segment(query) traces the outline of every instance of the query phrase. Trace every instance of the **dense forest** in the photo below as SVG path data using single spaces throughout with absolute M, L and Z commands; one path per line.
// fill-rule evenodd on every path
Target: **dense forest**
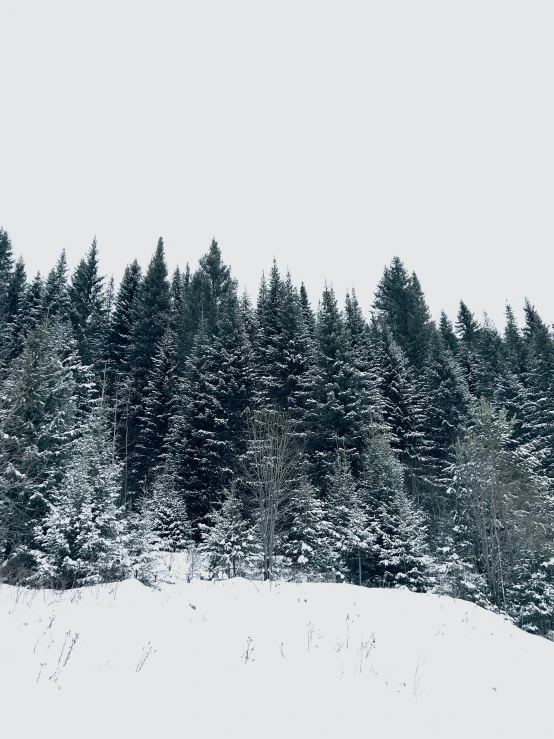
M 303 284 L 299 287 L 273 263 L 254 303 L 239 290 L 215 240 L 195 270 L 168 272 L 161 238 L 145 271 L 135 260 L 127 267 L 119 287 L 101 276 L 96 239 L 71 275 L 63 252 L 49 274 L 28 279 L 23 260 L 16 261 L 8 233 L 0 228 L 0 578 L 8 583 L 67 588 L 135 576 L 148 583 L 156 550 L 203 552 L 213 575 L 343 581 L 373 587 L 403 587 L 460 597 L 503 613 L 525 629 L 546 635 L 554 626 L 554 336 L 529 302 L 520 328 L 509 306 L 502 332 L 485 318 L 481 323 L 462 301 L 454 323 L 442 312 L 438 325 L 432 320 L 419 279 L 397 257 L 383 270 L 367 322 L 353 290 L 341 308 L 331 287 L 326 286 L 314 310 Z

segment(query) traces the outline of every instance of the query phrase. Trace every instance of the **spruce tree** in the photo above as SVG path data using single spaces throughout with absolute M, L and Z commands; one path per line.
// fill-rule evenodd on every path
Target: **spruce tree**
M 386 437 L 377 434 L 369 441 L 365 459 L 363 492 L 368 521 L 367 527 L 370 546 L 365 559 L 367 569 L 364 574 L 368 585 L 386 587 L 405 587 L 418 592 L 424 592 L 431 586 L 432 580 L 425 519 L 405 490 L 403 469 L 392 451 Z
M 44 289 L 42 295 L 42 314 L 41 318 L 46 317 L 50 318 L 59 317 L 68 321 L 70 314 L 70 305 L 67 276 L 68 271 L 65 250 L 63 250 L 54 268 L 50 271 L 44 284 Z
M 420 502 L 425 493 L 424 472 L 427 461 L 429 446 L 424 434 L 425 424 L 422 387 L 415 379 L 404 354 L 394 339 L 391 331 L 386 324 L 373 319 L 372 326 L 372 353 L 380 381 L 380 389 L 383 399 L 383 418 L 392 449 L 399 455 L 400 461 L 404 467 L 408 489 L 416 501 Z
M 144 391 L 144 400 L 139 422 L 141 434 L 137 442 L 133 470 L 135 477 L 140 483 L 143 493 L 147 493 L 165 449 L 165 445 L 175 409 L 176 396 L 178 388 L 178 381 L 176 372 L 177 354 L 177 344 L 174 332 L 168 328 L 157 349 Z
M 224 491 L 223 503 L 217 511 L 211 513 L 209 517 L 210 525 L 200 524 L 202 540 L 199 550 L 208 556 L 210 574 L 216 578 L 224 575 L 228 578 L 247 575 L 249 572 L 259 570 L 261 562 L 261 551 L 258 536 L 253 525 L 244 517 L 241 502 L 233 488 Z
M 154 361 L 169 324 L 170 314 L 170 287 L 164 253 L 163 240 L 160 238 L 144 278 L 141 283 L 136 300 L 136 316 L 133 321 L 130 345 L 131 380 L 127 392 L 124 427 L 126 467 L 124 473 L 124 497 L 134 496 L 135 501 L 143 482 L 140 476 L 142 471 L 137 461 L 137 443 L 144 430 L 143 423 L 145 408 L 145 395 L 148 382 L 154 367 Z
M 3 384 L 0 396 L 0 423 L 2 431 L 0 438 L 0 499 L 7 520 L 3 545 L 5 555 L 19 557 L 21 566 L 30 566 L 26 554 L 34 543 L 35 527 L 46 515 L 54 492 L 58 490 L 76 438 L 84 420 L 84 413 L 80 418 L 80 407 L 86 391 L 79 388 L 78 383 L 81 372 L 74 353 L 68 350 L 72 341 L 69 328 L 61 322 L 51 321 L 39 326 L 26 337 L 21 355 L 15 359 Z
M 318 580 L 333 572 L 336 562 L 337 539 L 332 535 L 332 528 L 326 516 L 326 507 L 318 497 L 315 489 L 308 481 L 303 480 L 289 501 L 286 512 L 284 530 L 279 543 L 279 551 L 289 560 L 291 573 L 294 578 Z
M 80 261 L 73 273 L 68 291 L 69 295 L 71 321 L 79 353 L 84 364 L 93 367 L 99 376 L 103 371 L 103 363 L 106 358 L 105 346 L 108 332 L 108 312 L 107 301 L 103 285 L 104 277 L 99 275 L 98 252 L 96 238 L 94 238 L 86 257 Z
M 128 555 L 125 544 L 124 522 L 118 514 L 117 501 L 119 496 L 121 467 L 114 459 L 109 433 L 99 412 L 90 422 L 89 427 L 76 444 L 60 485 L 48 503 L 48 513 L 35 528 L 35 547 L 32 554 L 36 561 L 36 573 L 31 579 L 49 587 L 76 587 L 123 579 L 130 574 Z
M 186 496 L 188 511 L 194 525 L 219 503 L 222 490 L 228 485 L 244 445 L 245 411 L 250 399 L 250 349 L 241 318 L 239 303 L 236 295 L 230 295 L 227 305 L 221 304 L 219 322 L 214 334 L 209 334 L 202 325 L 197 336 L 192 355 L 187 362 L 181 407 L 174 420 L 175 427 L 171 433 L 179 463 L 179 473 Z
M 425 475 L 431 486 L 421 502 L 429 513 L 437 515 L 441 509 L 441 495 L 446 485 L 444 473 L 445 467 L 449 464 L 455 443 L 468 422 L 472 401 L 465 377 L 449 349 L 437 338 L 433 343 L 422 380 L 424 391 L 424 425 L 427 444 L 425 463 Z
M 351 471 L 350 464 L 344 450 L 337 451 L 332 475 L 330 479 L 325 505 L 330 535 L 330 548 L 335 578 L 342 580 L 346 578 L 361 585 L 366 581 L 366 556 L 372 544 L 372 535 L 369 529 L 366 507 Z
M 192 531 L 183 495 L 179 488 L 175 461 L 169 456 L 157 469 L 152 488 L 151 500 L 149 505 L 154 521 L 154 532 L 159 542 L 159 548 L 164 551 L 177 552 L 186 550 L 190 546 L 192 539 Z
M 418 372 L 422 370 L 425 362 L 428 346 L 434 329 L 419 281 L 414 272 L 410 276 L 400 258 L 395 257 L 389 267 L 385 267 L 384 273 L 378 285 L 373 306 L 381 318 L 389 327 L 395 340 L 403 351 L 412 367 Z

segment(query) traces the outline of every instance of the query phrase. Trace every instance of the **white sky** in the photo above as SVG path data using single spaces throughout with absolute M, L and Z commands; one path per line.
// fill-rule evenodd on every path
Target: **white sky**
M 145 267 L 161 234 L 164 238 L 170 268 L 190 262 L 192 268 L 215 236 L 241 285 L 255 297 L 261 274 L 276 256 L 283 273 L 288 266 L 297 285 L 304 279 L 314 306 L 326 278 L 341 297 L 352 284 L 367 312 L 384 265 L 397 253 L 418 275 L 435 318 L 443 307 L 453 318 L 461 297 L 478 316 L 485 310 L 502 325 L 506 299 L 519 311 L 527 295 L 547 322 L 553 322 L 554 228 L 554 5 L 550 2 L 412 2 L 286 2 L 116 2 L 35 2 L 0 0 L 0 223 L 10 234 L 16 252 L 23 254 L 29 274 L 48 271 L 64 246 L 72 268 L 97 234 L 103 270 L 119 279 L 125 265 L 136 256 Z

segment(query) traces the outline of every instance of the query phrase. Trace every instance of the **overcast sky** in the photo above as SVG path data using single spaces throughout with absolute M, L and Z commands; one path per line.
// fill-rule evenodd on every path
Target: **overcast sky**
M 354 286 L 367 314 L 384 265 L 396 254 L 418 275 L 435 318 L 443 308 L 454 318 L 461 297 L 478 316 L 484 311 L 502 325 L 505 302 L 512 302 L 519 316 L 526 295 L 549 324 L 554 320 L 552 281 L 554 277 L 554 4 L 550 2 L 413 2 L 302 2 L 209 2 L 100 2 L 0 0 L 0 223 L 10 234 L 16 253 L 24 255 L 29 275 L 48 271 L 64 246 L 72 268 L 97 234 L 103 271 L 119 279 L 126 264 L 135 257 L 146 266 L 160 235 L 164 237 L 169 266 L 195 264 L 215 236 L 241 285 L 255 297 L 262 270 L 269 270 L 274 256 L 298 285 L 303 279 L 315 306 L 326 278 L 342 300 L 347 287 Z

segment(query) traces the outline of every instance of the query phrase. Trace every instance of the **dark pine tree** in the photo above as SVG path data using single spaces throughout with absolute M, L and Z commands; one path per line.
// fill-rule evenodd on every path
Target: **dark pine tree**
M 106 358 L 106 342 L 108 330 L 108 312 L 106 296 L 103 285 L 104 277 L 99 275 L 98 252 L 96 238 L 94 238 L 86 257 L 80 261 L 73 273 L 69 289 L 70 317 L 79 353 L 84 364 L 93 367 L 96 374 L 100 377 L 104 369 L 104 362 Z

